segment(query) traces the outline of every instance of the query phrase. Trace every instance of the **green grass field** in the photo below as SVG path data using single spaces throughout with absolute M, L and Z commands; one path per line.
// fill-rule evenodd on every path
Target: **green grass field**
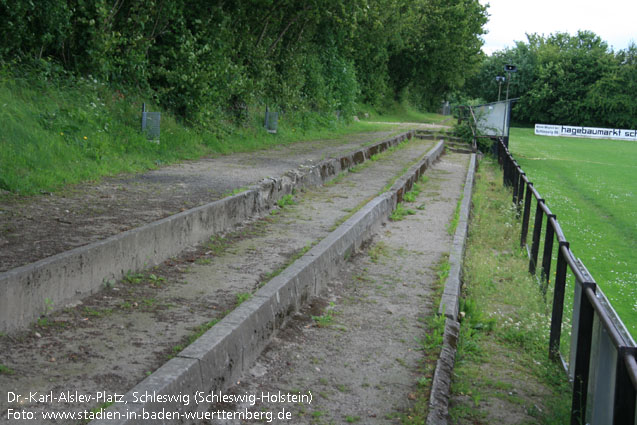
M 609 299 L 631 333 L 637 339 L 637 260 L 637 198 L 635 193 L 637 174 L 637 143 L 628 141 L 540 136 L 534 135 L 533 129 L 512 128 L 510 136 L 510 150 L 559 221 L 574 254 L 582 260 Z

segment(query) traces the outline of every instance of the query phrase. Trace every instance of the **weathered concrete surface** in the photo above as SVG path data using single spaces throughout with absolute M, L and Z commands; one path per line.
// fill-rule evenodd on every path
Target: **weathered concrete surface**
M 150 387 L 149 382 L 173 382 L 169 392 L 163 392 L 168 386 L 157 388 L 157 394 L 168 394 L 219 391 L 229 388 L 252 364 L 290 314 L 296 311 L 306 300 L 322 291 L 329 280 L 333 278 L 339 267 L 378 227 L 396 206 L 399 192 L 405 191 L 405 186 L 412 184 L 431 163 L 443 153 L 445 144 L 441 141 L 402 177 L 397 180 L 389 191 L 373 199 L 302 257 L 260 289 L 252 299 L 243 303 L 178 355 L 176 359 L 187 360 L 182 369 L 161 368 L 128 392 L 127 397 L 132 400 L 132 395 Z M 123 419 L 116 421 L 101 420 L 92 422 L 93 425 L 134 424 L 147 424 L 156 422 L 131 419 Z M 190 377 L 189 370 L 196 370 L 190 361 L 195 361 L 199 364 L 200 381 Z M 122 409 L 120 405 L 111 407 L 107 411 Z M 145 404 L 135 408 L 151 408 Z
M 315 165 L 293 170 L 278 178 L 267 179 L 243 192 L 166 218 L 94 243 L 65 252 L 0 274 L 0 332 L 11 332 L 24 327 L 52 308 L 59 309 L 76 300 L 100 289 L 105 283 L 115 281 L 130 271 L 135 271 L 155 265 L 208 238 L 212 235 L 226 231 L 246 220 L 265 212 L 279 199 L 294 189 L 322 184 L 335 176 L 342 170 L 363 162 L 373 155 L 412 137 L 413 132 L 407 132 L 400 135 L 342 155 L 322 161 Z
M 460 207 L 458 224 L 455 233 L 449 259 L 450 270 L 441 299 L 438 314 L 447 316 L 443 336 L 443 343 L 432 381 L 432 386 L 429 405 L 429 413 L 427 419 L 427 425 L 446 425 L 448 418 L 448 409 L 456 350 L 460 327 L 459 318 L 459 301 L 462 284 L 462 269 L 471 208 L 471 204 L 477 161 L 476 154 L 471 154 L 471 160 L 465 183 L 463 197 Z
M 429 410 L 427 421 L 427 425 L 446 425 L 447 421 L 450 393 L 451 395 L 451 386 L 460 327 L 460 323 L 454 320 L 447 318 L 445 321 L 445 328 L 443 336 L 443 344 L 439 358 L 436 364 L 434 375 L 432 379 L 432 386 L 430 395 Z
M 311 394 L 313 399 L 300 403 L 276 403 L 261 399 L 255 406 L 244 403 L 219 403 L 207 411 L 243 412 L 245 408 L 253 412 L 271 412 L 276 416 L 284 410 L 292 415 L 288 422 L 298 425 L 359 423 L 369 425 L 400 423 L 401 418 L 409 416 L 417 395 L 427 384 L 431 369 L 423 363 L 422 346 L 428 342 L 429 322 L 437 308 L 433 287 L 438 280 L 437 272 L 453 241 L 446 228 L 463 189 L 469 156 L 452 154 L 445 156 L 427 171 L 428 181 L 419 184 L 422 190 L 412 202 L 405 202 L 403 207 L 412 210 L 404 219 L 387 221 L 365 246 L 340 267 L 338 275 L 329 282 L 325 291 L 312 299 L 310 305 L 298 312 L 273 339 L 252 367 L 224 394 Z M 196 425 L 218 424 L 235 425 L 246 423 L 239 418 L 224 420 L 198 421 Z
M 462 203 L 460 204 L 459 218 L 449 259 L 450 265 L 450 269 L 449 276 L 446 281 L 438 312 L 440 315 L 444 315 L 453 320 L 458 321 L 459 298 L 462 284 L 462 266 L 464 255 L 466 238 L 467 236 L 475 172 L 477 162 L 476 155 L 472 153 L 470 166 L 465 183 Z

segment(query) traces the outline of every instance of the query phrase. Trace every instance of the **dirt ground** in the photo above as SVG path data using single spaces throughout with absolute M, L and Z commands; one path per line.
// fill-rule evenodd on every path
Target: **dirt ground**
M 385 185 L 401 174 L 405 167 L 415 162 L 433 146 L 433 142 L 414 139 L 410 142 L 328 185 L 296 195 L 296 205 L 287 206 L 230 234 L 212 238 L 209 244 L 196 248 L 151 270 L 129 276 L 114 286 L 87 299 L 78 305 L 42 319 L 30 330 L 18 335 L 0 337 L 1 363 L 11 371 L 0 375 L 0 416 L 12 405 L 7 402 L 6 391 L 24 394 L 34 391 L 42 393 L 66 391 L 124 393 L 186 345 L 192 336 L 203 330 L 252 293 L 256 287 L 288 262 L 291 257 L 327 235 L 338 222 L 382 190 Z M 97 407 L 94 403 L 26 403 L 12 407 L 28 408 L 36 412 Z
M 360 133 L 336 139 L 295 143 L 257 152 L 228 155 L 177 164 L 141 174 L 106 178 L 99 182 L 78 184 L 56 193 L 30 197 L 14 197 L 4 194 L 0 199 L 0 272 L 33 262 L 116 234 L 218 199 L 237 189 L 254 184 L 264 178 L 284 175 L 286 171 L 342 153 L 354 150 L 360 146 L 389 137 L 405 129 L 389 132 Z

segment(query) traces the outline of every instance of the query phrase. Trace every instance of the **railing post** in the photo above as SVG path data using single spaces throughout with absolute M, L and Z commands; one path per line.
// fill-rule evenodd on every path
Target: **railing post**
M 618 350 L 615 387 L 615 394 L 613 414 L 613 425 L 632 424 L 635 419 L 635 406 L 637 394 L 629 375 L 628 370 L 628 363 L 634 363 L 634 356 L 636 352 L 634 347 L 623 347 Z M 632 356 L 632 361 L 628 358 Z
M 565 254 L 562 250 L 563 246 L 567 251 L 569 248 L 569 243 L 565 241 L 559 243 L 558 258 L 556 271 L 555 286 L 553 301 L 549 345 L 549 358 L 552 360 L 559 360 L 559 354 L 561 334 L 561 330 L 563 315 L 565 290 L 567 267 L 567 262 L 565 258 Z
M 506 153 L 503 148 L 504 153 L 503 156 L 503 184 L 505 187 L 508 186 L 509 166 L 509 159 L 507 153 Z
M 519 178 L 518 183 L 517 200 L 516 204 L 518 217 L 521 210 L 521 207 L 524 197 L 525 172 L 520 168 L 519 169 Z
M 521 240 L 521 247 L 524 247 L 526 244 L 528 232 L 528 228 L 530 216 L 530 210 L 532 198 L 532 192 L 531 188 L 533 184 L 532 182 L 528 182 L 526 189 L 525 201 L 524 206 L 522 223 Z
M 516 163 L 510 153 L 508 153 L 508 157 L 510 162 L 509 179 L 509 185 L 513 186 L 516 173 Z
M 537 199 L 536 213 L 534 222 L 533 237 L 531 251 L 531 256 L 529 264 L 529 273 L 535 275 L 536 271 L 537 261 L 538 256 L 541 233 L 543 217 L 542 203 L 545 201 L 542 199 Z
M 541 272 L 541 276 L 548 284 L 549 280 L 551 262 L 552 258 L 552 251 L 554 239 L 554 229 L 551 223 L 551 219 L 555 219 L 556 215 L 552 214 L 547 216 L 547 223 L 545 237 L 545 242 L 543 254 L 542 267 Z
M 502 168 L 503 164 L 503 155 L 502 142 L 499 138 L 497 145 L 497 154 L 498 162 Z
M 575 347 L 576 353 L 573 387 L 573 394 L 571 412 L 571 425 L 578 425 L 585 424 L 585 418 L 589 376 L 591 349 L 594 314 L 594 310 L 587 294 L 589 288 L 583 287 L 579 312 L 577 346 Z
M 513 196 L 512 201 L 517 207 L 519 192 L 518 194 L 519 186 L 520 172 L 517 162 L 513 161 L 512 167 L 513 169 L 512 183 L 513 189 Z

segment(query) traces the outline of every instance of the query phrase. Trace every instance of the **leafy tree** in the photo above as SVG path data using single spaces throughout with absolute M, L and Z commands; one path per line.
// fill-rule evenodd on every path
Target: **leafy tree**
M 63 67 L 68 73 L 92 77 L 116 85 L 121 89 L 140 91 L 193 124 L 215 129 L 220 120 L 241 124 L 249 115 L 251 106 L 268 106 L 287 111 L 353 114 L 359 101 L 378 105 L 401 96 L 423 107 L 436 107 L 441 98 L 464 83 L 465 77 L 477 62 L 487 10 L 476 0 L 274 0 L 149 0 L 142 2 L 119 0 L 0 0 L 0 30 L 4 38 L 0 48 L 0 62 L 45 63 Z
M 520 97 L 520 101 L 514 106 L 513 119 L 531 124 L 540 122 L 592 126 L 625 127 L 637 127 L 637 108 L 633 100 L 637 95 L 637 49 L 633 43 L 627 50 L 614 53 L 600 37 L 589 31 L 580 31 L 574 36 L 564 33 L 552 34 L 546 37 L 535 34 L 527 35 L 527 42 L 516 42 L 515 47 L 496 52 L 483 58 L 479 72 L 470 79 L 464 92 L 467 96 L 496 101 L 498 90 L 495 75 L 503 75 L 504 63 L 517 64 L 518 72 L 511 76 L 509 97 Z

